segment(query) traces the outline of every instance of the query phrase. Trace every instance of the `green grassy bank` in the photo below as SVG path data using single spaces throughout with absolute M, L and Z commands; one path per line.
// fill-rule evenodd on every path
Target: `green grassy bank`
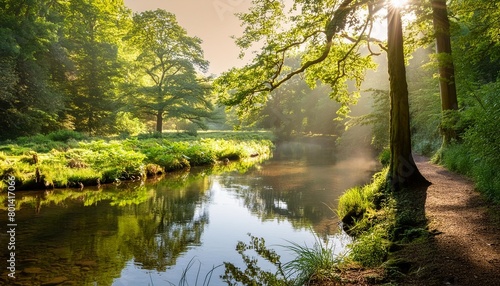
M 349 189 L 340 197 L 337 212 L 344 224 L 344 229 L 355 238 L 353 243 L 349 246 L 350 252 L 340 268 L 347 269 L 351 268 L 368 270 L 365 277 L 358 275 L 355 281 L 363 280 L 375 284 L 392 285 L 392 281 L 398 281 L 401 274 L 409 272 L 408 265 L 400 258 L 399 251 L 407 245 L 427 239 L 430 235 L 427 229 L 427 222 L 424 209 L 426 193 L 426 186 L 404 189 L 397 192 L 390 192 L 386 179 L 388 167 L 374 175 L 371 183 L 364 186 Z
M 0 143 L 0 175 L 2 179 L 0 187 L 5 188 L 5 178 L 9 175 L 16 177 L 16 189 L 37 189 L 74 187 L 94 185 L 113 182 L 117 180 L 125 180 L 142 178 L 180 169 L 186 169 L 192 166 L 211 165 L 230 160 L 237 160 L 259 156 L 269 156 L 273 147 L 272 134 L 264 132 L 200 132 L 196 135 L 174 132 L 170 133 L 143 135 L 123 139 L 117 138 L 90 138 L 78 133 L 70 131 L 59 131 L 52 134 L 18 138 L 14 141 L 8 141 Z

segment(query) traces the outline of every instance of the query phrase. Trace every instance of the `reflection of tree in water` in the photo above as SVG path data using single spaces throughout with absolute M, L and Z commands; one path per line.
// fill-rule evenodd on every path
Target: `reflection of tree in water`
M 203 196 L 203 192 L 208 189 L 208 179 L 203 179 L 182 189 L 174 190 L 165 189 L 163 190 L 158 190 L 156 196 L 145 203 L 138 206 L 135 211 L 138 219 L 138 224 L 142 233 L 134 240 L 129 242 L 130 247 L 133 249 L 135 261 L 142 264 L 142 267 L 146 269 L 155 269 L 159 271 L 165 271 L 167 267 L 175 264 L 176 260 L 189 246 L 201 244 L 201 236 L 205 226 L 208 222 L 208 214 L 204 207 L 203 200 L 207 198 Z
M 264 220 L 290 221 L 295 228 L 313 227 L 318 234 L 331 234 L 338 231 L 337 218 L 331 208 L 336 206 L 338 198 L 345 189 L 357 184 L 363 184 L 371 175 L 367 172 L 373 167 L 365 161 L 358 163 L 358 159 L 353 158 L 348 161 L 335 162 L 334 150 L 313 144 L 288 144 L 278 148 L 271 161 L 264 163 L 262 167 L 257 170 L 253 170 L 243 176 L 237 174 L 220 178 L 220 183 L 239 197 L 247 208 Z
M 334 214 L 327 205 L 322 204 L 323 201 L 327 204 L 327 198 L 322 201 L 321 194 L 311 194 L 302 190 L 307 186 L 307 182 L 300 186 L 297 181 L 286 176 L 278 178 L 272 178 L 264 176 L 251 178 L 235 176 L 231 177 L 221 178 L 220 183 L 227 189 L 237 194 L 247 208 L 263 220 L 289 221 L 296 229 L 313 227 L 319 233 L 326 233 L 331 234 L 337 232 L 338 228 L 336 223 Z
M 208 214 L 204 207 L 209 195 L 204 192 L 209 189 L 210 180 L 205 176 L 188 176 L 184 174 L 169 174 L 169 178 L 150 184 L 123 184 L 119 186 L 106 186 L 99 190 L 90 188 L 83 191 L 63 190 L 29 193 L 19 193 L 18 222 L 24 226 L 19 231 L 18 243 L 22 249 L 17 256 L 20 272 L 28 268 L 43 273 L 34 278 L 24 273 L 20 279 L 30 279 L 32 285 L 40 285 L 58 276 L 63 276 L 70 280 L 77 281 L 79 285 L 90 285 L 95 282 L 101 285 L 111 285 L 114 278 L 118 277 L 128 261 L 133 259 L 147 269 L 155 269 L 161 271 L 174 264 L 177 257 L 190 246 L 200 244 L 200 238 L 208 220 Z M 33 214 L 37 209 L 41 210 L 35 218 Z

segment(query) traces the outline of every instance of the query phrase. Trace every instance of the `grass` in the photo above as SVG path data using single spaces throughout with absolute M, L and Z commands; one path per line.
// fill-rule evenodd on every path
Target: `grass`
M 393 279 L 391 272 L 396 274 L 395 265 L 390 263 L 396 255 L 401 246 L 416 243 L 429 237 L 426 227 L 426 220 L 423 211 L 422 198 L 425 198 L 425 188 L 418 188 L 396 192 L 388 192 L 386 184 L 387 167 L 384 170 L 374 175 L 372 182 L 362 187 L 356 187 L 348 190 L 340 199 L 337 213 L 343 222 L 349 222 L 344 228 L 356 239 L 348 246 L 350 251 L 344 262 L 344 269 L 354 268 L 363 269 L 385 269 L 385 275 L 375 277 L 376 281 Z M 368 275 L 365 279 L 371 279 Z
M 371 211 L 375 211 L 379 207 L 381 198 L 385 184 L 388 168 L 386 168 L 380 172 L 375 174 L 371 183 L 361 187 L 357 186 L 347 190 L 339 199 L 337 210 L 337 216 L 342 219 L 344 223 L 351 217 L 355 220 L 358 220 Z M 355 222 L 351 220 L 349 224 Z
M 208 165 L 215 165 L 226 158 L 230 160 L 240 160 L 258 156 L 264 157 L 269 156 L 273 146 L 271 133 L 262 132 L 199 132 L 197 136 L 181 133 L 172 133 L 144 135 L 124 139 L 108 138 L 90 138 L 78 133 L 70 131 L 61 131 L 45 135 L 39 135 L 32 137 L 22 137 L 15 141 L 7 141 L 0 145 L 0 177 L 4 178 L 8 173 L 16 176 L 16 189 L 31 189 L 58 188 L 83 186 L 146 177 L 181 169 L 187 169 L 193 166 Z M 1 188 L 5 182 L 0 182 Z
M 385 190 L 388 167 L 384 170 L 374 175 L 371 183 L 361 187 L 355 187 L 348 190 L 340 197 L 337 213 L 344 223 L 344 228 L 348 233 L 356 238 L 353 243 L 349 246 L 350 250 L 348 260 L 352 263 L 359 264 L 364 267 L 379 267 L 387 258 L 391 244 L 391 234 L 395 225 L 396 221 L 394 209 L 394 201 L 386 197 Z
M 313 247 L 309 247 L 306 245 L 302 245 L 292 242 L 288 245 L 284 247 L 295 254 L 295 259 L 284 264 L 284 270 L 289 277 L 294 277 L 293 279 L 294 285 L 306 285 L 313 281 L 324 281 L 336 282 L 340 281 L 339 271 L 339 267 L 344 261 L 344 254 L 336 255 L 335 253 L 334 244 L 330 244 L 328 241 L 324 243 L 318 238 L 316 236 L 316 242 Z
M 192 285 L 197 286 L 199 282 L 201 282 L 202 277 L 200 276 L 201 274 L 201 264 L 198 260 L 198 268 L 196 272 L 196 274 L 193 274 L 191 270 L 194 265 L 196 261 L 192 258 L 184 269 L 181 277 L 179 282 L 178 282 L 177 286 L 187 286 Z M 206 273 L 203 279 L 203 283 L 200 285 L 205 286 L 211 285 L 210 284 L 214 271 L 218 268 L 222 266 L 222 264 L 217 266 L 213 266 L 211 270 Z M 191 278 L 195 278 L 195 280 L 194 284 L 190 284 L 187 278 Z M 176 285 L 171 282 L 166 282 L 170 285 Z

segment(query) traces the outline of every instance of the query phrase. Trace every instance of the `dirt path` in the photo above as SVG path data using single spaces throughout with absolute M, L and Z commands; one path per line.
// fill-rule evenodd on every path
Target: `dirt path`
M 458 285 L 469 286 L 473 285 L 488 286 L 500 285 L 500 206 L 487 203 L 474 189 L 473 182 L 459 175 L 452 173 L 441 167 L 430 163 L 427 158 L 416 156 L 415 160 L 420 171 L 432 184 L 427 190 L 426 207 L 426 215 L 429 221 L 429 228 L 433 234 L 432 238 L 426 242 L 409 246 L 404 256 L 411 261 L 412 269 L 401 285 Z

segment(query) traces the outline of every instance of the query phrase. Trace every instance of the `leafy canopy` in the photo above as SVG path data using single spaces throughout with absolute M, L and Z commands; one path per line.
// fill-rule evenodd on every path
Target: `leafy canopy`
M 255 0 L 249 12 L 238 15 L 245 30 L 244 35 L 236 39 L 236 43 L 242 50 L 241 56 L 245 56 L 245 51 L 259 49 L 252 62 L 241 68 L 233 68 L 217 79 L 215 85 L 222 103 L 232 106 L 238 106 L 239 116 L 263 107 L 269 97 L 269 93 L 294 76 L 303 74 L 308 84 L 313 88 L 319 81 L 330 86 L 332 90 L 330 96 L 341 103 L 339 114 L 346 115 L 349 111 L 349 105 L 357 102 L 358 92 L 351 92 L 347 84 L 352 81 L 358 90 L 366 69 L 375 67 L 370 57 L 370 34 L 374 24 L 375 12 L 381 8 L 379 1 L 357 0 L 322 0 L 318 1 L 304 0 L 296 0 L 288 7 L 283 1 L 271 0 Z M 299 67 L 292 66 L 287 59 L 295 57 L 300 56 L 301 62 Z

